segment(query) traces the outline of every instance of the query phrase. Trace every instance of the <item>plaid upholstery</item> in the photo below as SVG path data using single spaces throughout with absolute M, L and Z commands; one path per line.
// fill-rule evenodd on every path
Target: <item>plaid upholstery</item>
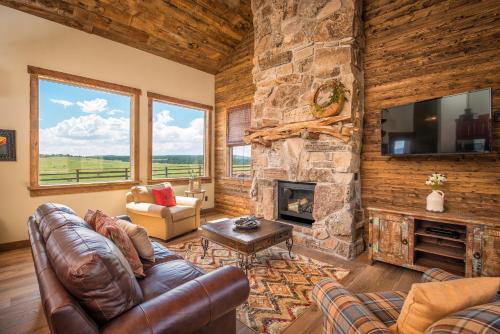
M 396 322 L 404 303 L 407 293 L 396 291 L 387 291 L 389 292 L 365 293 L 356 294 L 356 296 L 368 309 L 371 312 L 388 327 Z
M 425 333 L 428 334 L 453 334 L 457 333 L 464 334 L 489 334 L 500 333 L 500 301 L 482 305 L 470 308 L 453 314 L 435 323 L 428 328 Z
M 376 334 L 392 334 L 387 327 L 378 319 L 354 296 L 347 291 L 340 283 L 329 279 L 318 282 L 313 291 L 313 298 L 322 311 L 325 317 L 325 322 L 324 327 L 325 333 L 334 334 L 352 334 L 357 333 Z
M 462 277 L 451 274 L 441 269 L 435 268 L 434 268 L 427 270 L 423 275 L 421 281 L 422 283 L 431 282 L 439 282 L 453 280 L 464 278 Z

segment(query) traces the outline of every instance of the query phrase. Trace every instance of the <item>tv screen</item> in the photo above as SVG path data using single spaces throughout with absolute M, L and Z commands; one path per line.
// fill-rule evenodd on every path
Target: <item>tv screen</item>
M 381 149 L 383 155 L 445 154 L 484 153 L 491 151 L 492 122 L 491 117 L 491 88 L 479 90 L 397 106 L 382 110 L 381 127 L 382 142 Z

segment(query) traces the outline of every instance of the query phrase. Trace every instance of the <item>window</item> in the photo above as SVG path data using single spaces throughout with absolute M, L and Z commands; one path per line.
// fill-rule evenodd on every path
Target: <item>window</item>
M 150 181 L 166 180 L 176 183 L 185 183 L 192 176 L 206 178 L 210 177 L 210 143 L 211 133 L 210 120 L 212 107 L 197 103 L 178 99 L 153 93 L 148 93 L 149 115 L 149 156 L 148 177 Z
M 128 87 L 29 66 L 28 71 L 31 76 L 31 171 L 30 189 L 33 196 L 53 193 L 104 190 L 129 187 L 138 180 L 137 147 L 137 134 L 138 128 L 137 119 L 140 90 Z
M 246 131 L 250 126 L 250 104 L 230 108 L 228 111 L 227 120 L 227 144 L 229 148 L 229 173 L 230 177 L 249 178 L 251 175 L 251 145 L 247 145 L 243 140 Z

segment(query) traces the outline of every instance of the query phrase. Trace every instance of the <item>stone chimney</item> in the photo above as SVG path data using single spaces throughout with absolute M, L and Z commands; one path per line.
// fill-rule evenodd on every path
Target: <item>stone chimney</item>
M 253 182 L 251 193 L 254 201 L 255 213 L 268 219 L 276 219 L 276 180 L 316 183 L 313 214 L 315 221 L 310 228 L 295 225 L 294 232 L 295 242 L 349 259 L 363 251 L 362 230 L 362 216 L 360 190 L 360 166 L 361 132 L 363 107 L 362 36 L 361 2 L 352 0 L 251 0 L 254 19 L 255 42 L 253 78 L 256 88 L 252 112 L 252 127 L 256 128 L 315 119 L 311 112 L 311 98 L 319 86 L 335 79 L 340 80 L 350 92 L 340 115 L 351 115 L 350 125 L 354 131 L 347 143 L 324 133 L 313 139 L 299 137 L 287 138 L 273 141 L 270 147 L 252 143 L 252 160 Z

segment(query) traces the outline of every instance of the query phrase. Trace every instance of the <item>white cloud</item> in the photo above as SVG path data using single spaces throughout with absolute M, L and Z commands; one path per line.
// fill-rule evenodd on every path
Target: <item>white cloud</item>
M 83 112 L 90 113 L 98 113 L 103 112 L 107 110 L 108 101 L 105 99 L 100 98 L 96 98 L 92 100 L 78 101 L 77 104 L 81 109 Z
M 130 119 L 122 117 L 110 117 L 106 118 L 94 113 L 64 120 L 52 127 L 40 130 L 40 154 L 65 154 L 86 156 L 101 155 L 130 155 Z M 153 126 L 153 143 L 154 155 L 174 155 L 203 154 L 204 140 L 204 118 L 198 118 L 191 121 L 188 127 L 183 128 L 172 124 L 174 120 L 167 109 L 155 115 Z
M 108 116 L 109 115 L 113 115 L 120 114 L 124 113 L 124 111 L 119 109 L 114 109 L 107 111 Z
M 61 105 L 65 108 L 66 108 L 73 105 L 74 103 L 70 101 L 59 99 L 50 99 L 51 102 L 57 104 Z
M 171 124 L 174 119 L 172 117 L 169 110 L 164 110 L 155 115 L 153 126 L 153 155 L 172 155 L 203 154 L 204 140 L 204 118 L 198 118 L 191 121 L 189 127 L 184 128 L 177 126 Z
M 130 119 L 126 118 L 104 118 L 99 115 L 93 114 L 70 118 L 60 122 L 51 128 L 40 129 L 40 154 L 64 154 L 88 156 L 91 155 L 126 155 L 130 154 Z

